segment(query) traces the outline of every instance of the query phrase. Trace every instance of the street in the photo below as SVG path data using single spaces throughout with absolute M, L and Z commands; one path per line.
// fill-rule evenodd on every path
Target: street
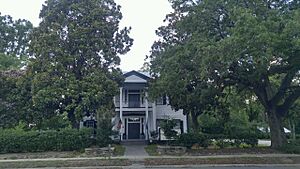
M 198 169 L 196 168 L 203 169 L 300 169 L 300 166 L 289 167 L 283 166 L 278 167 L 272 166 L 268 166 L 267 168 L 267 166 L 251 167 L 241 166 L 225 167 L 217 167 L 209 166 L 211 167 L 205 166 L 199 166 L 195 167 L 197 166 L 190 167 L 184 166 L 182 167 L 170 167 L 164 168 L 166 167 L 158 168 L 154 167 L 154 169 L 175 169 L 173 168 L 178 169 Z

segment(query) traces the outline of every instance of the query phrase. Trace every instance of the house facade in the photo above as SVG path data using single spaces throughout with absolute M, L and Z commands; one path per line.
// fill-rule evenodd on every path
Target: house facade
M 155 139 L 165 139 L 160 128 L 160 124 L 162 120 L 167 119 L 172 119 L 176 120 L 177 124 L 175 130 L 179 133 L 187 132 L 187 119 L 182 110 L 176 111 L 172 109 L 170 105 L 168 105 L 168 97 L 161 97 L 154 101 L 148 100 L 148 94 L 147 89 L 150 78 L 149 74 L 143 72 L 131 71 L 123 74 L 125 79 L 124 83 L 119 89 L 119 95 L 115 96 L 114 100 L 116 116 L 112 120 L 114 125 L 113 129 L 119 131 L 119 135 L 121 140 L 146 140 L 153 139 L 153 133 L 158 133 L 158 137 Z

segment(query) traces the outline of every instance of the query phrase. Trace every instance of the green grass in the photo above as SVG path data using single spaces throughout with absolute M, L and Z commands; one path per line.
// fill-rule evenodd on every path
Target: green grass
M 44 161 L 28 161 L 8 162 L 0 162 L 0 169 L 9 168 L 29 168 L 56 167 L 77 167 L 96 166 L 126 166 L 131 165 L 131 162 L 125 159 L 120 159 L 100 160 L 87 159 L 85 160 L 64 160 Z M 121 167 L 117 167 L 115 168 L 119 168 Z
M 156 150 L 157 150 L 157 145 L 155 144 L 150 144 L 145 147 L 145 151 L 151 156 L 159 156 L 159 155 Z
M 151 158 L 145 159 L 145 163 L 144 161 L 145 166 L 160 165 L 193 165 L 214 164 L 299 164 L 300 160 L 300 158 L 298 157 L 227 157 L 229 158 L 223 157 L 217 157 L 213 158 L 154 158 L 156 159 Z
M 112 146 L 115 147 L 114 154 L 114 156 L 123 156 L 125 153 L 125 147 L 119 144 L 116 144 Z
M 39 152 L 21 153 L 12 153 L 0 154 L 0 160 L 11 159 L 28 159 L 45 158 L 66 158 L 79 157 L 84 152 L 78 151 L 66 151 L 58 152 L 50 151 L 48 152 Z

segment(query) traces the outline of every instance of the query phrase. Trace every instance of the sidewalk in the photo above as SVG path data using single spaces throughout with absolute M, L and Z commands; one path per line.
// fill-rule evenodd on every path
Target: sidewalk
M 78 168 L 76 167 L 86 168 L 145 168 L 161 166 L 173 166 L 170 168 L 175 168 L 174 166 L 183 167 L 186 166 L 210 166 L 227 165 L 231 166 L 238 165 L 252 165 L 268 166 L 272 165 L 293 166 L 300 166 L 300 155 L 288 154 L 272 154 L 252 155 L 244 154 L 242 155 L 224 155 L 202 156 L 134 156 L 110 157 L 91 157 L 69 158 L 60 158 L 26 159 L 16 159 L 0 160 L 0 168 L 68 168 Z
M 242 154 L 240 155 L 221 155 L 201 156 L 147 156 L 149 155 L 143 156 L 138 155 L 136 156 L 131 155 L 129 156 L 109 157 L 85 157 L 65 158 L 46 158 L 26 159 L 14 159 L 0 160 L 0 162 L 4 162 L 33 161 L 55 161 L 82 160 L 105 160 L 112 159 L 110 160 L 119 159 L 137 160 L 150 159 L 193 159 L 222 158 L 236 158 L 255 157 L 259 158 L 278 157 L 283 157 L 287 158 L 292 157 L 299 157 L 300 159 L 300 155 L 296 154 Z

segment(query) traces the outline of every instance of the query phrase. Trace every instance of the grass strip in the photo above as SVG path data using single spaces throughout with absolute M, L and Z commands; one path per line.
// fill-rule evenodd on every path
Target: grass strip
M 185 158 L 157 158 L 153 159 L 149 158 L 144 160 L 146 161 L 143 163 L 147 166 L 158 165 L 192 165 L 213 164 L 300 164 L 300 157 L 230 157 L 228 158 L 189 158 L 191 159 Z
M 94 159 L 89 159 L 85 160 L 79 159 L 81 160 L 64 160 L 44 161 L 25 161 L 5 162 L 0 162 L 0 169 L 9 168 L 28 168 L 57 167 L 77 167 L 96 166 L 127 166 L 131 165 L 131 161 L 124 159 L 108 159 L 104 160 Z
M 157 145 L 155 144 L 149 144 L 151 145 L 147 145 L 145 148 L 145 151 L 151 156 L 159 156 L 158 152 L 157 151 Z

